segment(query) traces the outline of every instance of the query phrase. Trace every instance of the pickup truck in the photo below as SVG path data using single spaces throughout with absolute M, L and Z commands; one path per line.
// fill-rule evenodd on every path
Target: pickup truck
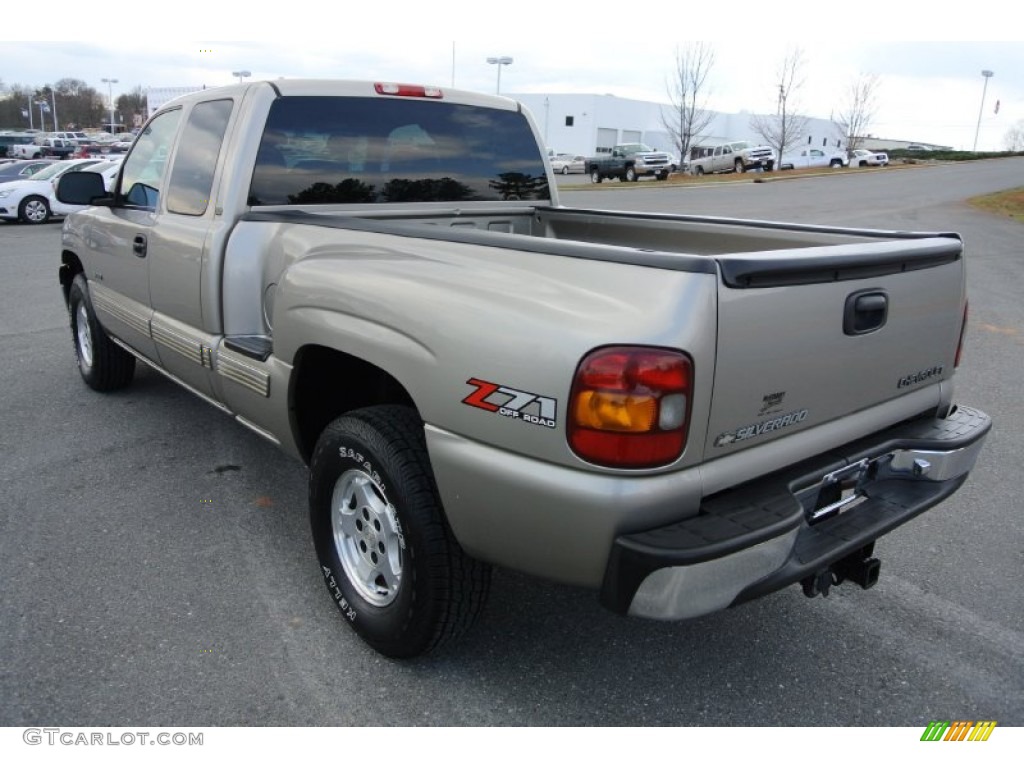
M 66 139 L 47 137 L 30 144 L 19 144 L 8 147 L 9 156 L 22 159 L 35 159 L 47 157 L 66 159 L 76 152 L 78 146 L 73 142 Z
M 779 170 L 795 170 L 817 168 L 842 168 L 848 164 L 845 151 L 830 152 L 820 149 L 806 147 L 788 154 L 784 154 L 779 163 Z
M 745 141 L 723 143 L 717 146 L 696 148 L 691 152 L 690 169 L 693 175 L 730 172 L 742 173 L 750 170 L 759 169 L 771 172 L 775 166 L 775 152 L 770 146 L 754 145 Z
M 654 150 L 642 143 L 617 144 L 608 155 L 589 158 L 585 166 L 593 183 L 600 183 L 606 178 L 617 178 L 623 181 L 634 182 L 645 176 L 653 176 L 660 180 L 667 179 L 671 171 L 671 157 L 666 153 Z
M 493 564 L 598 592 L 601 603 L 619 614 L 677 620 L 728 608 L 798 582 L 811 597 L 846 581 L 868 589 L 880 577 L 875 540 L 947 498 L 967 479 L 991 425 L 987 415 L 952 399 L 966 321 L 964 247 L 957 234 L 880 231 L 561 206 L 536 124 L 520 103 L 502 97 L 388 82 L 275 80 L 201 91 L 161 106 L 134 143 L 110 194 L 97 173 L 69 173 L 57 186 L 61 202 L 91 206 L 64 219 L 59 274 L 80 374 L 87 386 L 101 393 L 128 386 L 140 360 L 309 466 L 309 516 L 320 571 L 331 599 L 359 636 L 384 655 L 418 656 L 465 631 L 481 612 Z

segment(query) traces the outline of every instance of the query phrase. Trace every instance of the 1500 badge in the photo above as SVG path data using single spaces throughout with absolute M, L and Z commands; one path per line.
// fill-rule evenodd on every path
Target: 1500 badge
M 554 429 L 556 425 L 557 402 L 555 399 L 474 378 L 465 382 L 476 389 L 461 402 L 477 408 L 531 424 Z
M 808 410 L 804 409 L 740 428 L 719 435 L 714 442 L 714 447 L 720 447 L 743 441 L 798 424 L 807 418 Z

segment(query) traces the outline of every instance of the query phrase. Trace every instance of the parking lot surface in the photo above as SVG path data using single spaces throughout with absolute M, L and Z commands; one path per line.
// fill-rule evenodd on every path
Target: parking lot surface
M 688 622 L 666 623 L 620 618 L 599 607 L 594 594 L 498 570 L 483 620 L 462 642 L 416 662 L 395 662 L 376 655 L 350 632 L 322 586 L 308 530 L 305 467 L 154 372 L 142 367 L 132 387 L 107 397 L 88 390 L 78 376 L 57 278 L 61 225 L 0 225 L 0 488 L 0 725 L 205 725 L 797 725 L 924 726 L 933 719 L 994 719 L 1001 725 L 1024 725 L 1024 603 L 1017 582 L 1024 570 L 1019 458 L 1024 454 L 1024 410 L 1020 405 L 1024 329 L 1022 225 L 968 208 L 964 197 L 1019 185 L 1024 161 L 1015 159 L 901 171 L 890 170 L 767 184 L 741 183 L 682 189 L 645 182 L 564 192 L 566 205 L 963 233 L 968 251 L 971 318 L 963 367 L 957 375 L 958 400 L 986 410 L 996 421 L 976 470 L 958 495 L 880 541 L 881 581 L 869 592 L 847 586 L 810 601 L 795 587 L 732 610 Z

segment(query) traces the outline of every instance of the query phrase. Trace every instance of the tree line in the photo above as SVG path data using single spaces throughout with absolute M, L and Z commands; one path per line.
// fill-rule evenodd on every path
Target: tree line
M 83 81 L 75 78 L 62 78 L 54 83 L 40 87 L 17 84 L 6 86 L 0 81 L 0 130 L 24 130 L 30 127 L 47 130 L 77 130 L 98 128 L 109 121 L 110 111 L 106 96 Z M 134 114 L 146 115 L 146 96 L 142 86 L 138 85 L 132 90 L 117 97 L 115 101 L 115 113 L 122 123 L 131 126 Z M 54 128 L 54 106 L 59 127 Z M 31 107 L 31 122 L 27 112 Z

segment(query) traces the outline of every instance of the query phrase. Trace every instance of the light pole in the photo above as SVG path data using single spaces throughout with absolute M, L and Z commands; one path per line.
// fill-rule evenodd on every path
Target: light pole
M 508 56 L 503 56 L 499 57 L 487 57 L 487 63 L 497 65 L 497 80 L 496 93 L 500 95 L 501 67 L 513 64 L 513 58 Z
M 980 125 L 984 108 L 988 79 L 994 75 L 994 72 L 986 69 L 981 72 L 984 79 L 983 92 L 979 113 L 974 142 L 974 146 L 973 151 L 977 151 L 978 136 L 980 132 Z
M 102 78 L 101 81 L 108 84 L 108 93 L 110 109 L 110 133 L 114 133 L 114 104 L 112 94 L 112 86 L 120 81 L 117 79 Z
M 49 110 L 49 106 L 48 102 L 44 99 L 35 101 L 35 104 L 38 106 L 40 114 L 40 129 L 45 131 L 44 109 L 48 111 Z
M 233 76 L 238 77 L 240 83 L 244 80 L 242 79 L 251 76 L 251 72 L 247 70 L 240 70 L 238 71 L 233 71 L 232 74 Z

